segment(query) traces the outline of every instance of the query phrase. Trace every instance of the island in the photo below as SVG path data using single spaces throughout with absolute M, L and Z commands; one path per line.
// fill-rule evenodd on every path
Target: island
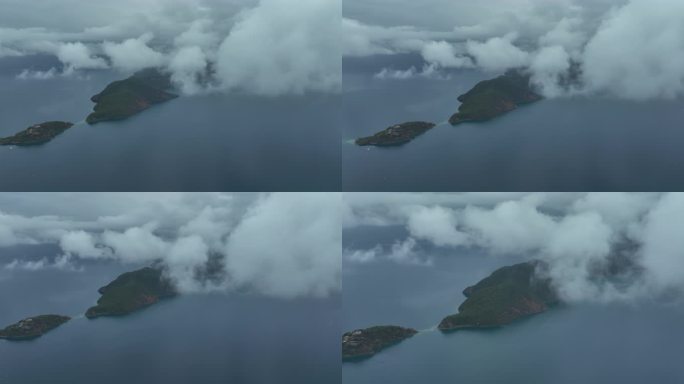
M 435 123 L 425 122 L 408 122 L 392 126 L 371 136 L 357 139 L 356 144 L 360 146 L 397 146 L 405 144 L 411 141 L 420 135 L 435 127 Z
M 382 350 L 413 336 L 419 332 L 414 329 L 395 326 L 376 326 L 364 329 L 360 329 L 345 333 L 342 337 L 342 356 L 345 361 L 365 359 L 370 357 Z
M 535 92 L 530 85 L 530 77 L 518 70 L 510 70 L 503 75 L 493 79 L 480 82 L 466 93 L 457 98 L 461 103 L 457 113 L 453 114 L 449 120 L 450 124 L 455 125 L 465 122 L 477 122 L 489 120 L 514 110 L 520 106 L 541 100 L 542 96 Z
M 0 145 L 28 146 L 32 146 L 44 144 L 50 141 L 60 134 L 73 126 L 74 124 L 70 122 L 56 121 L 51 121 L 34 125 L 10 137 L 0 138 Z
M 95 103 L 94 110 L 86 119 L 87 123 L 92 125 L 101 122 L 122 120 L 139 113 L 155 105 L 177 98 L 177 94 L 171 93 L 172 85 L 169 75 L 163 73 L 156 69 L 147 69 L 138 72 L 126 79 L 111 83 L 101 92 L 90 99 Z
M 109 284 L 99 289 L 101 296 L 96 305 L 88 309 L 85 315 L 90 319 L 105 316 L 123 316 L 150 306 L 162 300 L 176 296 L 177 292 L 173 284 L 164 275 L 162 269 L 154 267 L 146 267 L 139 270 L 122 274 Z
M 544 312 L 559 303 L 559 298 L 549 278 L 538 276 L 536 271 L 545 265 L 540 261 L 533 261 L 500 268 L 490 275 L 473 286 L 466 288 L 463 292 L 467 299 L 459 306 L 457 314 L 448 316 L 441 321 L 438 328 L 443 331 L 452 331 L 461 329 L 488 328 L 503 326 L 519 319 Z
M 41 315 L 39 316 L 31 317 L 24 319 L 1 330 L 0 331 L 0 339 L 6 339 L 12 341 L 21 341 L 35 339 L 71 320 L 71 318 L 67 316 L 55 315 Z

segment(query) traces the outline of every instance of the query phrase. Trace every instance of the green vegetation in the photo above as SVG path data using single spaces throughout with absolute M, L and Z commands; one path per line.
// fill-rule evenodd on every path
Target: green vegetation
M 392 126 L 371 136 L 357 139 L 356 144 L 360 146 L 397 146 L 405 144 L 411 141 L 420 135 L 433 128 L 435 124 L 427 122 L 408 122 L 401 124 Z
M 94 112 L 89 115 L 86 120 L 89 124 L 95 124 L 99 122 L 121 120 L 141 112 L 156 104 L 163 103 L 178 96 L 169 92 L 172 87 L 169 75 L 164 74 L 155 69 L 148 69 L 139 72 L 124 80 L 116 81 L 108 85 L 101 93 L 95 95 L 90 99 L 95 103 Z
M 368 358 L 382 350 L 388 347 L 411 337 L 417 333 L 415 329 L 399 327 L 400 326 L 376 326 L 370 328 L 360 329 L 345 333 L 342 338 L 342 350 L 343 360 L 354 360 Z
M 450 124 L 455 125 L 463 122 L 474 121 L 484 121 L 494 118 L 511 111 L 522 105 L 532 103 L 542 99 L 530 86 L 530 77 L 517 71 L 508 71 L 506 74 L 493 79 L 480 82 L 468 92 L 457 98 L 462 103 L 458 111 L 449 120 Z
M 101 296 L 96 305 L 88 309 L 86 313 L 86 317 L 93 318 L 104 316 L 120 316 L 125 315 L 152 305 L 163 299 L 174 297 L 177 293 L 172 283 L 164 277 L 161 269 L 151 267 L 147 267 L 139 270 L 122 274 L 112 282 L 106 286 L 99 289 Z
M 473 286 L 466 288 L 463 293 L 468 298 L 459 306 L 459 313 L 444 318 L 439 325 L 440 330 L 447 331 L 468 328 L 480 328 L 495 327 L 508 324 L 518 319 L 543 312 L 560 301 L 549 279 L 536 276 L 536 270 L 544 265 L 538 261 L 534 261 L 506 267 L 497 270 L 490 275 Z
M 70 317 L 57 315 L 42 315 L 24 319 L 1 330 L 0 331 L 0 339 L 5 339 L 13 341 L 18 341 L 34 339 L 39 337 L 67 322 L 71 319 Z
M 50 141 L 60 134 L 73 126 L 74 123 L 58 121 L 51 121 L 38 124 L 32 126 L 12 136 L 0 139 L 0 145 L 6 145 L 27 146 L 40 145 Z

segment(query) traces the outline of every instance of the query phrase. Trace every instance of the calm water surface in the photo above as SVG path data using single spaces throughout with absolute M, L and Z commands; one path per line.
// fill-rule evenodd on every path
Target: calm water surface
M 517 262 L 523 258 L 492 257 L 472 251 L 436 252 L 434 267 L 400 265 L 384 262 L 357 265 L 344 262 L 343 328 L 347 330 L 381 324 L 393 324 L 413 327 L 423 332 L 363 362 L 343 364 L 343 382 L 351 384 L 374 384 L 382 382 L 401 384 L 440 383 L 506 383 L 510 384 L 565 383 L 679 383 L 684 382 L 684 366 L 680 363 L 684 351 L 684 311 L 681 307 L 652 303 L 640 303 L 633 305 L 575 306 L 558 309 L 495 331 L 462 331 L 446 335 L 433 329 L 445 315 L 453 313 L 463 300 L 462 289 L 477 282 L 498 267 Z M 345 232 L 344 242 L 347 248 L 363 248 L 364 240 L 372 236 L 375 229 L 363 228 Z M 392 240 L 386 229 L 380 235 L 390 244 Z
M 372 77 L 383 67 L 402 69 L 422 65 L 413 55 L 392 59 L 381 56 L 362 59 L 345 59 L 344 107 L 343 188 L 349 191 L 541 191 L 677 190 L 684 188 L 684 152 L 681 144 L 684 140 L 684 100 L 638 102 L 592 98 L 581 98 L 546 100 L 520 109 L 490 122 L 463 124 L 453 128 L 446 121 L 459 107 L 457 97 L 478 82 L 494 76 L 472 70 L 454 71 L 449 80 L 418 78 L 406 80 L 381 80 Z M 430 121 L 441 124 L 405 146 L 394 148 L 357 147 L 351 143 L 354 138 L 370 135 L 393 124 L 415 120 Z
M 22 80 L 14 78 L 24 68 L 46 69 L 53 64 L 49 59 L 32 57 L 0 59 L 0 136 L 9 136 L 31 125 L 50 120 L 65 120 L 79 123 L 47 145 L 31 148 L 0 148 L 0 190 L 70 191 L 204 191 L 227 190 L 233 191 L 340 190 L 340 95 L 314 94 L 303 96 L 261 97 L 233 94 L 215 94 L 180 98 L 154 107 L 125 121 L 90 126 L 82 122 L 92 109 L 91 96 L 123 75 L 109 72 L 92 72 L 80 79 L 58 77 L 47 80 Z
M 0 384 L 94 383 L 224 383 L 267 384 L 274 383 L 340 383 L 340 298 L 284 300 L 244 295 L 193 295 L 166 301 L 127 317 L 87 320 L 80 315 L 98 299 L 97 289 L 121 273 L 138 266 L 95 263 L 87 265 L 83 272 L 49 270 L 37 271 L 11 271 L 0 268 L 0 324 L 6 325 L 28 316 L 46 313 L 55 313 L 75 316 L 72 321 L 34 341 L 17 343 L 0 341 Z M 18 256 L 38 259 L 54 252 L 54 248 L 40 246 L 4 251 L 0 257 L 0 266 Z

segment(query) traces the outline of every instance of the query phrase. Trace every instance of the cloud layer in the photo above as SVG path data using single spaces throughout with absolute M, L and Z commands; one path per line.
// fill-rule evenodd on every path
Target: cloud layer
M 237 91 L 269 96 L 305 92 L 336 92 L 341 86 L 341 67 L 340 38 L 341 4 L 340 0 L 307 0 L 294 3 L 286 0 L 151 0 L 141 1 L 125 0 L 116 4 L 100 0 L 91 1 L 84 5 L 71 0 L 56 0 L 48 4 L 0 0 L 0 8 L 13 11 L 0 15 L 0 57 L 40 54 L 55 55 L 61 63 L 61 67 L 38 72 L 22 71 L 21 79 L 44 79 L 56 76 L 70 76 L 79 71 L 111 68 L 126 74 L 148 67 L 161 67 L 171 73 L 173 80 L 182 92 L 189 94 L 211 91 Z M 65 9 L 75 10 L 61 18 L 57 16 Z
M 684 193 L 659 194 L 631 193 L 540 194 L 346 194 L 345 227 L 396 225 L 404 227 L 407 235 L 389 248 L 380 244 L 364 249 L 347 249 L 344 256 L 347 262 L 365 263 L 384 258 L 405 263 L 429 265 L 434 261 L 424 246 L 455 250 L 481 249 L 491 256 L 545 260 L 550 267 L 546 271 L 566 299 L 573 301 L 605 301 L 655 297 L 674 291 L 684 291 L 684 242 L 678 234 L 684 212 Z
M 25 195 L 1 194 L 0 201 L 0 248 L 36 244 L 56 244 L 62 251 L 53 257 L 40 260 L 5 260 L 5 268 L 32 270 L 48 268 L 83 270 L 86 261 L 108 260 L 131 265 L 162 263 L 168 275 L 183 292 L 224 291 L 239 290 L 286 298 L 301 296 L 323 297 L 340 290 L 341 248 L 341 195 L 336 193 L 300 194 L 142 194 L 31 194 Z M 212 270 L 210 279 L 203 273 Z
M 676 0 L 604 0 L 588 2 L 576 0 L 560 0 L 496 1 L 481 5 L 459 0 L 454 1 L 432 0 L 421 4 L 422 12 L 410 11 L 416 5 L 404 0 L 393 1 L 393 12 L 382 15 L 377 11 L 386 0 L 350 0 L 343 24 L 345 35 L 343 43 L 345 55 L 358 56 L 412 52 L 420 54 L 427 64 L 448 68 L 462 68 L 475 66 L 487 72 L 499 73 L 511 68 L 524 68 L 532 74 L 532 80 L 546 96 L 552 97 L 577 94 L 606 95 L 638 100 L 657 98 L 674 98 L 684 95 L 684 27 L 681 21 L 684 16 L 684 4 Z M 569 69 L 574 65 L 579 69 L 574 87 L 568 87 L 566 83 Z

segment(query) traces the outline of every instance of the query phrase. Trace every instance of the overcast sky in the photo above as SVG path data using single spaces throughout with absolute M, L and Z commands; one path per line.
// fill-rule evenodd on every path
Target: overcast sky
M 476 67 L 496 75 L 510 68 L 526 68 L 532 75 L 533 82 L 549 97 L 578 94 L 606 95 L 638 100 L 656 98 L 674 98 L 684 94 L 684 18 L 684 3 L 678 0 L 492 0 L 476 2 L 465 0 L 429 0 L 418 2 L 403 0 L 345 0 L 344 5 L 344 54 L 350 56 L 412 52 L 422 55 L 427 65 L 422 72 L 414 70 L 413 75 L 432 75 L 443 69 Z M 579 84 L 569 90 L 559 86 L 559 77 L 568 71 L 572 62 L 580 64 L 583 72 Z M 407 72 L 395 72 L 395 77 L 406 78 Z
M 83 260 L 108 260 L 131 265 L 149 264 L 161 260 L 170 276 L 183 292 L 246 290 L 277 297 L 315 296 L 323 297 L 340 290 L 341 248 L 341 193 L 283 193 L 261 194 L 195 193 L 0 193 L 0 268 L 10 271 L 20 269 L 25 270 L 52 269 L 65 273 L 88 273 Z M 54 243 L 60 251 L 42 260 L 29 260 L 3 256 L 2 248 Z M 196 279 L 195 271 L 204 266 L 212 255 L 223 259 L 225 278 L 210 283 Z
M 29 1 L 0 0 L 0 58 L 41 53 L 57 56 L 63 67 L 41 72 L 24 72 L 21 79 L 42 79 L 58 76 L 69 76 L 84 70 L 99 70 L 112 68 L 125 75 L 146 67 L 164 67 L 173 74 L 173 79 L 183 92 L 191 94 L 208 90 L 196 80 L 210 65 L 216 71 L 211 90 L 240 91 L 266 95 L 297 94 L 313 91 L 336 91 L 341 83 L 340 40 L 341 0 L 300 0 L 295 2 L 286 0 L 123 0 L 115 2 L 100 0 L 81 1 L 73 0 Z
M 566 299 L 572 301 L 604 301 L 649 298 L 684 289 L 684 238 L 680 234 L 684 221 L 684 193 L 655 194 L 647 193 L 548 193 L 384 194 L 360 194 L 345 194 L 344 227 L 397 225 L 405 228 L 407 235 L 390 246 L 381 244 L 363 249 L 344 249 L 345 263 L 362 264 L 386 260 L 429 268 L 433 261 L 421 249 L 423 244 L 453 250 L 448 253 L 458 257 L 459 249 L 482 249 L 491 257 L 509 258 L 516 261 L 520 256 L 547 261 L 550 267 L 548 273 Z M 596 272 L 610 267 L 618 254 L 627 260 L 630 267 L 617 278 L 600 278 Z

